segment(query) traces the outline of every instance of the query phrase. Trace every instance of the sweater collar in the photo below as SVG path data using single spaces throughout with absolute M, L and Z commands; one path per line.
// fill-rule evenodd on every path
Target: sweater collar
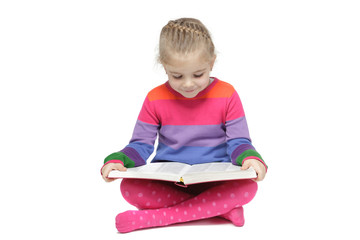
M 179 98 L 188 99 L 194 99 L 202 97 L 204 95 L 210 91 L 216 84 L 219 80 L 218 79 L 214 77 L 211 77 L 209 78 L 214 80 L 203 90 L 198 93 L 195 97 L 191 98 L 187 98 L 182 95 L 179 92 L 175 91 L 170 85 L 168 80 L 165 84 L 169 91 L 174 95 Z

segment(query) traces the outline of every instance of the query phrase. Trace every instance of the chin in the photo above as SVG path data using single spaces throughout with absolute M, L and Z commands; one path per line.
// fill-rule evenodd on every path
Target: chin
M 197 93 L 183 93 L 182 95 L 187 98 L 193 98 L 199 93 L 195 92 Z

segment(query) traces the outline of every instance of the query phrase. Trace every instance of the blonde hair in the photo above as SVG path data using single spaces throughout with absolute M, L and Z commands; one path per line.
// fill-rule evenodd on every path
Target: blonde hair
M 215 55 L 215 48 L 209 32 L 202 22 L 196 19 L 192 18 L 180 18 L 180 19 L 169 21 L 168 24 L 163 27 L 160 36 L 158 61 L 163 64 L 165 64 L 169 62 L 172 54 L 185 54 L 191 53 L 197 50 L 203 50 L 203 55 L 208 60 L 212 59 Z

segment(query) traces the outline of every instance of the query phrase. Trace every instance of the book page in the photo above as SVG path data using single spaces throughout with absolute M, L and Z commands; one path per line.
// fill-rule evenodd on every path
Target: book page
M 110 172 L 109 178 L 137 178 L 154 179 L 174 181 L 178 181 L 179 179 L 191 166 L 183 163 L 171 162 L 161 162 L 159 163 L 150 163 L 146 165 L 141 166 L 132 168 L 128 168 L 127 171 L 122 172 L 115 170 Z
M 209 163 L 192 165 L 190 169 L 186 172 L 186 175 L 199 173 L 210 172 L 216 172 L 235 171 L 239 171 L 241 167 L 240 166 L 236 166 L 230 163 L 226 162 L 216 162 L 212 163 Z
M 140 172 L 151 172 L 156 174 L 163 173 L 175 175 L 178 177 L 187 172 L 191 165 L 183 164 L 185 163 L 169 162 L 160 162 L 158 163 L 151 163 L 144 166 L 142 168 Z
M 247 170 L 241 170 L 241 166 L 236 166 L 229 162 L 218 162 L 199 164 L 191 165 L 175 162 L 161 162 L 159 163 L 151 163 L 141 166 L 127 169 L 127 171 L 119 171 L 115 170 L 110 172 L 109 178 L 125 178 L 148 179 L 154 179 L 168 181 L 179 182 L 181 177 L 184 184 L 190 184 L 213 181 L 229 180 L 233 179 L 256 178 L 256 172 L 251 168 Z
M 184 184 L 188 185 L 189 184 L 205 182 L 219 181 L 239 179 L 243 179 L 256 178 L 256 173 L 254 169 L 250 168 L 246 170 L 241 170 L 241 166 L 236 166 L 229 162 L 215 162 L 213 163 L 208 163 L 192 165 L 190 169 L 183 175 Z

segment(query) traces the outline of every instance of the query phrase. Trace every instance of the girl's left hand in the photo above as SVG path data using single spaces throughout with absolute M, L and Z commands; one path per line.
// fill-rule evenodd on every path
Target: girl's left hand
M 249 167 L 253 167 L 257 174 L 257 178 L 253 180 L 257 182 L 260 181 L 262 181 L 265 177 L 266 173 L 266 169 L 263 163 L 256 159 L 247 159 L 243 164 L 241 168 L 243 170 L 245 170 L 249 168 Z

